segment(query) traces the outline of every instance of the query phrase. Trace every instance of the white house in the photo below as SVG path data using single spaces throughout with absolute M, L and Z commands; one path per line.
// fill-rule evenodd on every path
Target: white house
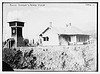
M 89 41 L 89 35 L 88 35 L 84 33 L 79 29 L 75 27 L 70 25 L 70 26 L 64 28 L 60 28 L 52 27 L 53 26 L 49 27 L 48 27 L 42 32 L 41 33 L 39 36 L 40 38 L 40 44 L 45 45 L 67 45 L 80 44 L 84 44 L 88 39 Z

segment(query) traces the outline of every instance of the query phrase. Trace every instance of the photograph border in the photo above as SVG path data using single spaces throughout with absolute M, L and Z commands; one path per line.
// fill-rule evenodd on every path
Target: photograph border
M 98 65 L 99 67 L 98 58 L 99 60 L 98 55 L 98 2 L 2 2 L 2 58 L 3 56 L 3 24 L 4 26 L 3 21 L 3 4 L 6 3 L 61 3 L 59 4 L 63 3 L 61 4 L 74 3 L 78 3 L 76 4 L 80 3 L 78 4 L 88 3 L 86 4 L 90 3 L 94 3 L 97 4 L 97 8 L 96 6 L 97 10 L 96 13 L 97 11 L 96 15 L 97 13 L 96 18 L 97 16 L 96 24 L 97 28 L 96 26 L 96 30 L 97 44 L 96 46 L 97 50 L 97 56 L 96 54 L 97 58 L 96 57 L 97 61 L 97 65 L 96 63 L 97 70 L 92 72 L 99 72 L 98 71 Z M 16 72 L 69 72 L 67 71 L 13 71 Z M 1 71 L 4 72 L 9 72 L 7 71 Z M 85 71 L 87 72 L 91 72 L 91 71 Z M 74 71 L 77 72 L 78 72 L 78 71 Z M 3 61 L 3 58 L 2 59 Z M 3 67 L 3 66 L 2 65 L 2 67 Z M 79 72 L 80 72 L 81 71 L 79 71 Z

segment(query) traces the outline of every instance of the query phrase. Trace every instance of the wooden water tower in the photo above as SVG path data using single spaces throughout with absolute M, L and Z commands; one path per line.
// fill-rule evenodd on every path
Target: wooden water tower
M 11 27 L 11 37 L 14 38 L 15 42 L 15 47 L 18 47 L 25 46 L 25 45 L 22 33 L 22 29 L 24 26 L 24 22 L 18 21 L 10 21 L 12 22 L 8 22 L 10 27 Z

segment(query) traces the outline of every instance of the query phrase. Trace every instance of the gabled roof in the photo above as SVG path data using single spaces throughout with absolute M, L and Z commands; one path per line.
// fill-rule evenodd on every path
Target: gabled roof
M 55 33 L 60 34 L 75 35 L 79 34 L 84 35 L 89 35 L 85 33 L 82 32 L 84 31 L 82 31 L 76 27 L 74 26 L 70 26 L 63 28 L 52 27 L 48 27 L 40 34 L 44 34 L 46 31 L 50 30 L 53 30 Z

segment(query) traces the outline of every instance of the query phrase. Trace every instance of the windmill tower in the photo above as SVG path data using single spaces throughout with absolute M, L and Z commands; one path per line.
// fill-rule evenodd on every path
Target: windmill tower
M 10 27 L 11 27 L 11 37 L 14 38 L 15 42 L 15 47 L 18 47 L 25 46 L 25 44 L 23 40 L 22 29 L 24 26 L 24 22 L 18 21 L 10 21 L 12 22 L 8 22 Z

